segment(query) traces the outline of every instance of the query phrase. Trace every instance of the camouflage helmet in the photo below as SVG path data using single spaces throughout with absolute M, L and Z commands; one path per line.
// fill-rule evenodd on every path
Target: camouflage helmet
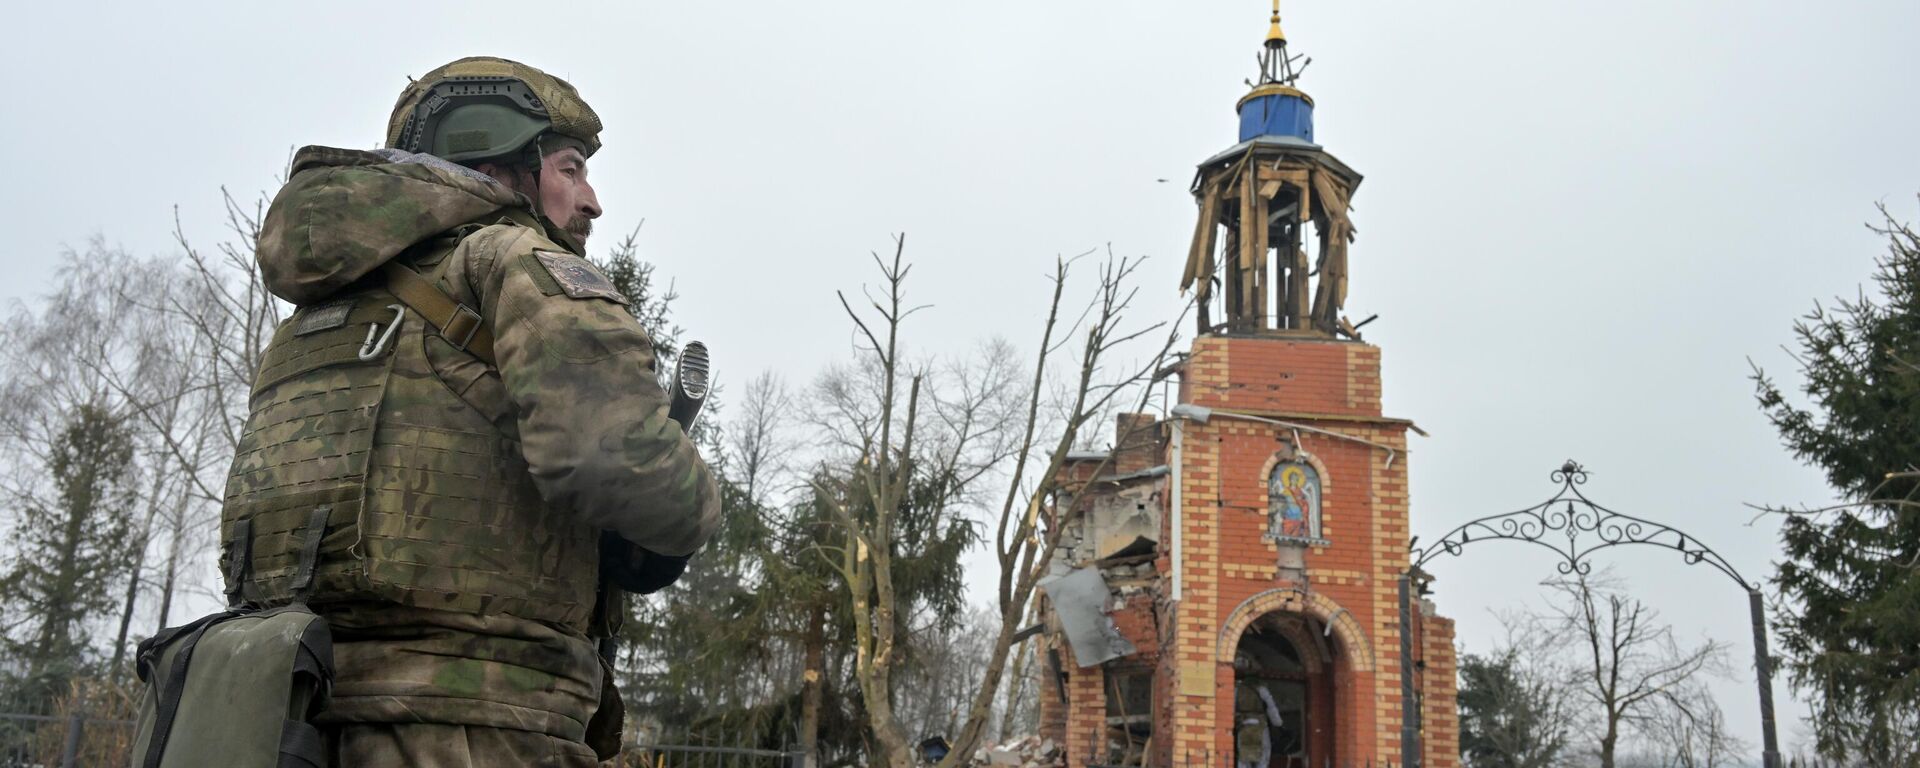
M 454 162 L 467 163 L 508 158 L 525 149 L 542 134 L 551 133 L 577 140 L 588 157 L 600 147 L 601 120 L 570 83 L 529 66 L 496 57 L 468 57 L 446 64 L 409 83 L 400 96 L 389 121 L 385 146 L 406 151 L 429 153 Z

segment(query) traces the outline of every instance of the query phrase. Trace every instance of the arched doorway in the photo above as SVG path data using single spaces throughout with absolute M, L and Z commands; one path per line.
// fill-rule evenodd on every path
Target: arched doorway
M 1248 624 L 1236 646 L 1232 665 L 1234 674 L 1232 714 L 1235 765 L 1259 768 L 1306 768 L 1331 761 L 1334 726 L 1334 650 L 1319 622 L 1311 616 L 1277 611 L 1260 616 Z

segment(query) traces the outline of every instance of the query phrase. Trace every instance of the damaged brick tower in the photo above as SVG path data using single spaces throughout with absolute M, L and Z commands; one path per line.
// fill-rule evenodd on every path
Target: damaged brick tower
M 1199 330 L 1189 355 L 1162 375 L 1177 379 L 1178 403 L 1165 415 L 1122 415 L 1112 451 L 1070 455 L 1063 469 L 1074 492 L 1059 499 L 1066 526 L 1042 605 L 1046 630 L 1035 649 L 1044 682 L 1039 691 L 1042 734 L 1063 748 L 1068 766 L 1264 766 L 1314 768 L 1421 764 L 1438 768 L 1458 766 L 1453 625 L 1424 600 L 1411 601 L 1404 618 L 1397 586 L 1408 565 L 1409 512 L 1407 432 L 1416 426 L 1382 414 L 1380 353 L 1341 312 L 1347 293 L 1347 252 L 1354 235 L 1347 205 L 1362 177 L 1313 141 L 1312 100 L 1295 86 L 1297 57 L 1289 56 L 1276 2 L 1257 85 L 1239 101 L 1240 143 L 1202 162 L 1193 185 L 1200 214 L 1181 287 L 1197 294 Z M 1412 670 L 1402 670 L 1403 631 Z

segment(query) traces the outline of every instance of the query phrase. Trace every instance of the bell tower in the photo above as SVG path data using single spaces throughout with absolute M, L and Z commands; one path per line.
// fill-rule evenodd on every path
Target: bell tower
M 1308 59 L 1290 52 L 1276 2 L 1259 56 L 1259 78 L 1237 102 L 1239 142 L 1200 163 L 1192 189 L 1200 213 L 1180 286 L 1197 294 L 1199 328 L 1187 356 L 1165 370 L 1178 378 L 1178 400 L 1163 414 L 1120 414 L 1111 450 L 1070 453 L 1059 467 L 1066 493 L 1054 574 L 1041 583 L 1043 626 L 1033 653 L 1048 682 L 1039 695 L 1041 730 L 1070 765 L 1311 767 L 1376 765 L 1459 766 L 1452 623 L 1429 602 L 1401 603 L 1397 584 L 1409 572 L 1409 437 L 1418 427 L 1383 411 L 1381 354 L 1342 313 L 1347 294 L 1350 200 L 1362 177 L 1316 143 L 1312 99 L 1297 86 Z
M 1240 142 L 1201 163 L 1191 188 L 1200 210 L 1180 289 L 1195 291 L 1199 333 L 1255 334 L 1278 331 L 1290 335 L 1358 338 L 1358 328 L 1341 315 L 1346 297 L 1348 248 L 1356 232 L 1349 218 L 1349 203 L 1362 177 L 1314 141 L 1313 99 L 1296 85 L 1312 58 L 1290 52 L 1276 1 L 1260 57 L 1259 79 L 1237 103 Z
M 1420 433 L 1413 422 L 1384 412 L 1381 349 L 1360 338 L 1367 319 L 1347 319 L 1349 252 L 1355 233 L 1349 205 L 1363 177 L 1323 146 L 1314 126 L 1315 100 L 1300 86 L 1309 58 L 1297 53 L 1283 30 L 1276 1 L 1258 57 L 1259 73 L 1236 103 L 1238 142 L 1199 163 L 1192 188 L 1199 214 L 1179 287 L 1195 295 L 1199 328 L 1179 372 L 1179 400 L 1166 423 L 1169 484 L 1164 536 L 1167 569 L 1160 626 L 1173 626 L 1158 666 L 1168 751 L 1157 764 L 1292 766 L 1392 764 L 1448 768 L 1458 765 L 1452 623 L 1425 600 L 1401 613 L 1396 585 L 1408 568 L 1410 434 Z

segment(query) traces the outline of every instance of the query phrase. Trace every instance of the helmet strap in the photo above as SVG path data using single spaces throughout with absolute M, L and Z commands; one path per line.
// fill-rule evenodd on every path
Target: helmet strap
M 543 133 L 526 146 L 524 161 L 534 184 L 531 197 L 532 208 L 537 220 L 547 228 L 547 235 L 566 245 L 571 250 L 579 250 L 582 246 L 558 223 L 546 214 L 541 199 L 541 182 L 546 152 L 544 148 L 544 142 L 548 135 Z
M 524 147 L 522 161 L 530 173 L 532 180 L 531 201 L 533 210 L 536 216 L 545 216 L 541 199 L 541 175 L 544 163 L 544 152 L 542 144 L 546 134 L 542 134 Z

